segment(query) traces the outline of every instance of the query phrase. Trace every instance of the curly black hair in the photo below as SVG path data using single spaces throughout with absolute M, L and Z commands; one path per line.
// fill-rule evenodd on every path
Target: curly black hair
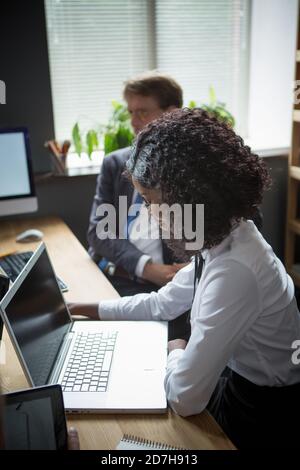
M 191 109 L 184 108 L 166 114 L 151 123 L 139 133 L 126 166 L 128 171 L 144 188 L 161 188 L 163 202 L 171 205 L 178 202 L 182 207 L 186 204 L 204 204 L 204 248 L 210 248 L 220 243 L 230 232 L 234 223 L 254 216 L 262 200 L 263 192 L 270 186 L 270 178 L 265 163 L 245 145 L 242 138 L 237 135 L 231 127 L 199 108 Z

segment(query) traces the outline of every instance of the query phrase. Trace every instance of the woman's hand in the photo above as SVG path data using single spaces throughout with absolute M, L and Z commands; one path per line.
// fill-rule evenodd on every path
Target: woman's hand
M 74 316 L 78 315 L 82 316 L 86 316 L 94 320 L 100 320 L 98 311 L 99 305 L 96 303 L 68 303 L 67 305 L 71 315 Z

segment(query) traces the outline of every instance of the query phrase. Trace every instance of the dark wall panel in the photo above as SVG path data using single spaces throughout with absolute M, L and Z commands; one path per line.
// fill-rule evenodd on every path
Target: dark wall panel
M 90 211 L 96 185 L 96 175 L 89 176 L 67 177 L 52 177 L 43 179 L 37 183 L 36 187 L 39 204 L 39 208 L 38 213 L 33 215 L 43 216 L 46 215 L 56 215 L 62 218 L 71 229 L 83 245 L 87 248 L 86 232 L 87 232 Z
M 54 136 L 54 131 L 51 92 L 45 20 L 44 4 L 42 0 L 12 0 L 2 2 L 0 16 L 1 20 L 0 35 L 0 79 L 6 83 L 6 104 L 0 106 L 0 127 L 7 127 L 24 126 L 29 128 L 34 168 L 35 172 L 41 172 L 48 171 L 50 167 L 49 155 L 44 147 L 44 142 Z
M 283 262 L 284 258 L 285 227 L 286 221 L 286 208 L 287 200 L 286 196 L 287 190 L 287 176 L 288 162 L 287 157 L 267 157 L 265 160 L 270 172 L 273 181 L 271 189 L 265 193 L 262 206 L 262 211 L 264 220 L 262 233 L 277 255 Z

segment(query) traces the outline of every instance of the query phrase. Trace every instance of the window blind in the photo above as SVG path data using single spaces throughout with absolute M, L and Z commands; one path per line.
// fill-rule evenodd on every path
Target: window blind
M 83 126 L 90 127 L 100 123 L 105 124 L 111 108 L 111 100 L 116 99 L 121 99 L 123 81 L 134 75 L 147 69 L 149 62 L 149 39 L 147 17 L 147 0 L 45 0 L 48 37 L 48 43 L 56 138 L 61 139 L 69 138 L 72 127 L 78 119 Z
M 167 71 L 180 83 L 184 90 L 185 102 L 195 100 L 198 104 L 208 100 L 209 87 L 213 85 L 218 99 L 226 103 L 227 107 L 237 119 L 240 130 L 245 134 L 246 128 L 247 94 L 248 89 L 247 76 L 247 71 L 249 51 L 248 46 L 249 0 L 156 0 L 156 49 L 157 65 L 159 69 Z
M 185 104 L 194 99 L 198 104 L 207 101 L 209 86 L 213 86 L 219 100 L 224 101 L 237 120 L 237 130 L 245 135 L 247 122 L 249 36 L 249 0 L 45 0 L 51 77 L 56 136 L 59 140 L 70 137 L 72 126 L 78 120 L 88 127 L 107 122 L 112 99 L 121 99 L 123 81 L 143 71 L 154 68 L 172 75 L 183 87 Z

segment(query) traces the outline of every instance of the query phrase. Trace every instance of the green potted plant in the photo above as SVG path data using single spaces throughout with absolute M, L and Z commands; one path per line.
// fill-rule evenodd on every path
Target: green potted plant
M 208 104 L 201 104 L 201 108 L 217 118 L 225 122 L 233 128 L 235 124 L 235 120 L 233 116 L 226 108 L 226 104 L 217 100 L 216 95 L 214 88 L 210 85 L 209 92 L 209 100 Z M 195 101 L 190 101 L 189 106 L 191 108 L 195 108 L 197 105 Z
M 76 122 L 72 130 L 72 140 L 76 153 L 80 156 L 82 152 L 86 153 L 91 160 L 92 151 L 99 150 L 104 150 L 104 154 L 106 155 L 118 149 L 130 146 L 134 138 L 134 134 L 130 122 L 130 117 L 126 105 L 114 100 L 112 102 L 112 112 L 107 124 L 105 126 L 101 125 L 96 128 L 91 128 L 85 132 L 80 129 L 78 121 Z M 201 104 L 201 108 L 205 110 L 209 113 L 226 122 L 234 128 L 235 123 L 235 119 L 227 109 L 225 104 L 217 100 L 214 88 L 211 86 L 209 90 L 209 100 L 208 104 Z M 189 107 L 193 108 L 197 106 L 196 101 L 190 101 Z
M 129 146 L 132 142 L 134 138 L 134 134 L 131 127 L 129 114 L 125 105 L 114 100 L 112 102 L 112 112 L 108 122 L 105 126 L 101 126 L 97 129 L 90 129 L 85 133 L 80 130 L 79 124 L 77 121 L 72 130 L 72 139 L 76 153 L 80 156 L 82 152 L 86 152 L 90 159 L 93 151 L 100 149 L 101 143 L 105 155 L 115 150 Z

